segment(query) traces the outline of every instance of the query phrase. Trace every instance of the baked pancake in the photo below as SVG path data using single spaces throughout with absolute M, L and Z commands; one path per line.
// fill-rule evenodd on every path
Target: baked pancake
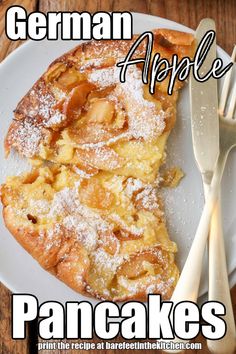
M 162 82 L 157 84 L 154 96 L 150 94 L 147 85 L 142 84 L 142 66 L 133 65 L 128 68 L 125 83 L 120 83 L 119 78 L 120 69 L 115 64 L 122 60 L 137 37 L 130 41 L 104 41 L 84 43 L 55 61 L 21 101 L 15 111 L 15 117 L 9 129 L 5 142 L 6 154 L 13 147 L 22 155 L 37 161 L 47 160 L 55 163 L 75 165 L 84 172 L 92 175 L 102 171 L 108 171 L 116 174 L 140 178 L 148 182 L 152 182 L 156 179 L 158 169 L 162 161 L 165 144 L 169 133 L 174 125 L 176 113 L 176 103 L 182 82 L 176 82 L 174 94 L 170 96 L 166 93 L 168 78 Z M 164 58 L 171 59 L 173 54 L 178 54 L 180 59 L 185 55 L 191 56 L 193 51 L 193 36 L 186 33 L 160 29 L 153 31 L 154 35 L 153 55 L 158 52 Z M 146 43 L 143 42 L 136 52 L 137 57 L 145 57 Z
M 120 300 L 131 299 L 144 299 L 149 292 L 160 293 L 165 298 L 169 298 L 178 278 L 178 270 L 174 262 L 174 254 L 177 248 L 175 243 L 169 240 L 165 224 L 165 220 L 161 201 L 154 186 L 144 183 L 140 180 L 129 177 L 115 175 L 109 172 L 102 172 L 88 179 L 81 178 L 71 168 L 63 166 L 37 168 L 21 176 L 9 177 L 6 184 L 2 186 L 1 194 L 4 207 L 3 214 L 6 226 L 24 248 L 45 268 L 78 292 L 85 293 L 104 299 Z
M 165 300 L 170 298 L 178 279 L 178 270 L 173 258 L 178 246 L 168 238 L 163 204 L 160 194 L 162 186 L 175 186 L 182 175 L 178 169 L 172 169 L 161 177 L 159 168 L 166 160 L 165 146 L 168 136 L 175 123 L 178 92 L 183 83 L 176 82 L 173 95 L 166 94 L 168 79 L 156 85 L 155 95 L 150 95 L 147 86 L 142 83 L 142 66 L 132 66 L 128 69 L 125 83 L 119 82 L 119 70 L 116 63 L 124 58 L 136 37 L 131 41 L 105 41 L 84 43 L 55 61 L 20 102 L 15 111 L 15 115 L 5 140 L 6 154 L 13 148 L 32 163 L 32 172 L 9 178 L 1 188 L 1 198 L 3 205 L 3 216 L 7 227 L 20 244 L 47 270 L 78 292 L 99 298 L 120 301 L 131 299 L 146 299 L 148 293 L 161 294 Z M 193 36 L 185 33 L 162 29 L 153 31 L 155 40 L 152 54 L 158 53 L 169 60 L 174 53 L 180 57 L 192 55 L 194 47 Z M 146 55 L 144 43 L 136 53 L 137 57 Z

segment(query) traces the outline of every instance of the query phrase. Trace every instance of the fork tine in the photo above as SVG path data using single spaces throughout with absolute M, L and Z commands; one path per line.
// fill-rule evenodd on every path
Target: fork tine
M 230 85 L 231 77 L 233 71 L 232 69 L 234 67 L 231 67 L 231 68 L 226 74 L 224 81 L 222 90 L 219 105 L 219 114 L 223 115 L 224 113 L 225 108 L 228 95 Z M 231 60 L 234 64 L 236 57 L 236 46 L 235 46 L 231 57 Z
M 235 81 L 230 100 L 229 107 L 226 117 L 228 119 L 232 119 L 233 117 L 233 115 L 236 103 L 236 81 Z

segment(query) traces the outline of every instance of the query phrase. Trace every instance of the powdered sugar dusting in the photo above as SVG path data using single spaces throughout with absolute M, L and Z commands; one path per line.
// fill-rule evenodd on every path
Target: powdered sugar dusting
M 115 143 L 121 139 L 129 139 L 131 138 L 149 140 L 153 139 L 161 134 L 165 127 L 166 112 L 158 110 L 154 103 L 144 98 L 144 86 L 142 82 L 142 72 L 138 67 L 134 66 L 128 68 L 126 76 L 126 80 L 123 84 L 119 80 L 120 69 L 115 66 L 105 68 L 94 68 L 88 74 L 88 81 L 96 84 L 101 88 L 105 88 L 114 85 L 114 89 L 107 98 L 118 105 L 123 107 L 126 112 L 128 119 L 128 129 L 123 133 L 106 141 L 95 143 L 82 144 L 85 149 L 98 148 Z M 29 117 L 23 121 L 18 131 L 14 131 L 13 143 L 25 156 L 30 157 L 36 154 L 38 151 L 39 144 L 43 141 L 45 134 L 44 128 L 58 128 L 67 120 L 66 115 L 60 112 L 56 105 L 58 102 L 51 91 L 41 82 L 30 91 L 28 98 L 27 111 L 23 113 Z
M 75 216 L 69 215 L 64 218 L 63 224 L 68 230 L 73 231 L 76 233 L 77 240 L 89 251 L 93 250 L 96 248 L 97 244 L 97 233 L 96 224 L 92 223 L 91 224 L 91 220 L 87 220 L 82 217 L 84 216 L 78 215 Z
M 123 133 L 122 133 L 105 141 L 103 141 L 96 143 L 85 143 L 80 145 L 78 144 L 79 147 L 84 149 L 88 149 L 88 150 L 92 148 L 100 148 L 102 147 L 111 145 L 122 139 L 128 139 L 132 136 L 131 135 L 128 131 Z M 99 129 L 98 134 L 98 136 L 101 132 Z
M 128 70 L 125 83 L 118 83 L 113 94 L 123 101 L 125 107 L 127 111 L 129 119 L 129 130 L 134 138 L 138 139 L 141 138 L 148 140 L 152 139 L 160 135 L 163 131 L 165 127 L 165 115 L 164 111 L 157 112 L 157 109 L 154 103 L 145 99 L 143 90 L 144 84 L 143 86 L 141 75 L 141 71 L 137 67 L 133 67 Z
M 116 270 L 122 262 L 124 258 L 124 255 L 110 255 L 101 248 L 99 248 L 93 254 L 94 262 L 96 266 L 98 271 L 102 272 L 107 271 L 115 272 Z
M 110 219 L 117 223 L 122 229 L 126 231 L 131 233 L 132 234 L 137 236 L 141 236 L 142 235 L 144 231 L 143 228 L 136 227 L 135 225 L 131 225 L 129 226 L 122 220 L 118 214 L 113 213 L 110 215 Z
M 58 111 L 55 111 L 51 117 L 45 122 L 45 126 L 48 127 L 53 127 L 59 125 L 66 119 L 65 115 L 64 115 Z
M 53 126 L 61 124 L 66 118 L 66 116 L 59 111 L 59 110 L 54 107 L 55 106 L 57 102 L 55 98 L 50 91 L 50 93 L 42 93 L 41 96 L 39 91 L 38 96 L 39 103 L 38 107 L 37 114 L 43 118 L 43 125 L 46 127 L 53 127 Z
M 42 138 L 42 130 L 40 125 L 36 126 L 34 124 L 33 125 L 31 120 L 27 119 L 26 120 L 19 122 L 18 127 L 17 125 L 17 130 L 14 130 L 12 134 L 13 134 L 10 138 L 13 142 L 13 146 L 17 145 L 17 146 L 22 153 L 27 157 L 31 157 L 37 152 L 40 142 Z
M 45 128 L 51 128 L 56 127 L 66 120 L 66 116 L 54 107 L 57 102 L 55 98 L 51 92 L 46 90 L 46 88 L 39 83 L 38 86 L 33 88 L 25 99 L 25 104 L 20 103 L 16 110 L 17 114 L 21 116 L 21 119 L 16 121 L 15 125 L 15 129 L 12 129 L 8 138 L 12 145 L 16 147 L 21 153 L 27 157 L 31 157 L 38 153 L 39 146 L 47 134 L 45 134 Z M 26 118 L 22 119 L 22 114 Z
M 165 127 L 165 123 L 166 113 L 161 110 L 157 112 L 156 104 L 144 98 L 144 90 L 143 92 L 144 85 L 142 82 L 142 75 L 141 70 L 134 66 L 127 69 L 125 83 L 120 83 L 119 78 L 120 71 L 116 66 L 98 70 L 92 70 L 87 79 L 103 88 L 109 86 L 116 85 L 115 90 L 110 94 L 109 98 L 122 103 L 126 110 L 128 115 L 128 131 L 131 136 L 137 139 L 142 138 L 146 140 L 152 139 L 161 134 Z
M 125 189 L 127 196 L 131 198 L 133 195 L 133 193 L 138 191 L 142 189 L 144 186 L 143 182 L 141 180 L 135 179 L 130 177 L 130 178 L 127 179 L 126 184 L 126 189 Z
M 89 68 L 95 68 L 100 66 L 104 63 L 104 59 L 102 58 L 96 58 L 94 59 L 87 59 L 80 68 L 81 73 L 82 72 Z
M 119 81 L 119 69 L 116 67 L 108 67 L 110 68 L 106 68 L 97 70 L 92 70 L 92 71 L 88 76 L 88 80 L 93 83 L 97 84 L 99 87 L 103 87 L 104 88 L 109 86 L 116 85 Z
M 63 222 L 63 226 L 68 230 L 75 233 L 78 241 L 89 251 L 94 250 L 99 244 L 99 235 L 105 232 L 112 232 L 112 226 L 107 222 L 97 213 L 91 209 L 80 203 L 78 195 L 76 188 L 64 188 L 63 190 L 55 194 L 50 211 L 49 216 L 56 218 L 64 214 Z
M 84 171 L 80 169 L 76 166 L 73 166 L 73 168 L 74 172 L 80 176 L 82 178 L 88 179 L 93 176 L 93 174 L 89 174 Z
M 142 253 L 147 251 L 146 236 L 149 232 L 148 226 L 142 218 L 151 214 L 146 211 L 153 211 L 151 220 L 155 220 L 156 212 L 159 208 L 156 185 L 146 184 L 140 180 L 126 177 L 116 186 L 113 203 L 110 210 L 100 210 L 81 204 L 78 188 L 81 180 L 85 178 L 90 179 L 91 175 L 74 166 L 74 170 L 80 177 L 75 184 L 75 188 L 66 188 L 54 194 L 53 200 L 49 201 L 30 199 L 27 211 L 15 209 L 23 217 L 32 222 L 31 229 L 38 227 L 41 241 L 46 243 L 45 248 L 49 253 L 55 244 L 59 250 L 64 251 L 62 241 L 69 242 L 69 248 L 73 247 L 71 240 L 79 243 L 83 248 L 84 253 L 88 255 L 86 264 L 91 263 L 97 271 L 98 281 L 104 284 L 103 295 L 110 296 L 120 289 L 109 289 L 110 285 L 106 284 L 107 277 L 117 275 L 116 282 L 110 283 L 115 287 L 122 287 L 121 293 L 125 289 L 125 296 L 139 293 L 140 289 L 145 293 L 154 292 L 160 292 L 164 295 L 173 282 L 174 278 L 164 282 L 161 273 L 156 275 L 152 267 L 152 261 L 146 260 Z M 89 92 L 84 101 L 75 104 L 72 110 L 76 111 L 75 119 L 88 117 L 89 106 L 100 89 L 109 87 L 109 90 L 101 90 L 101 97 L 105 96 L 114 103 L 111 121 L 102 122 L 93 136 L 94 140 L 88 135 L 87 140 L 81 138 L 81 144 L 64 139 L 66 144 L 71 144 L 78 149 L 84 149 L 81 153 L 81 160 L 98 166 L 94 169 L 99 175 L 99 170 L 109 171 L 125 165 L 127 160 L 119 156 L 110 146 L 120 140 L 141 139 L 146 141 L 154 139 L 163 133 L 167 114 L 154 103 L 142 82 L 142 71 L 136 66 L 129 66 L 124 84 L 119 81 L 120 70 L 116 65 L 104 68 L 107 59 L 103 54 L 99 58 L 85 60 L 84 64 L 76 58 L 76 69 L 83 73 L 83 80 L 88 80 L 97 86 L 93 93 L 94 85 L 89 85 Z M 63 105 L 71 88 L 65 92 L 57 88 L 53 81 L 49 82 L 40 79 L 22 102 L 22 111 L 17 112 L 22 120 L 17 123 L 20 128 L 14 132 L 18 147 L 26 156 L 31 157 L 37 153 L 41 142 L 45 143 L 50 131 L 56 129 L 55 140 L 61 134 L 60 130 L 71 123 L 69 114 Z M 118 273 L 117 268 L 121 266 L 124 260 L 129 260 L 132 268 L 132 255 L 138 256 L 140 251 L 141 262 L 146 263 L 147 275 L 132 279 L 132 275 L 125 275 L 126 271 Z M 114 49 L 113 58 L 107 63 L 110 65 L 121 56 L 120 49 L 123 45 L 121 41 L 121 46 Z M 103 127 L 103 123 L 111 126 L 120 135 L 105 135 L 106 131 Z M 134 240 L 130 235 L 142 239 L 135 246 L 131 245 Z M 90 285 L 96 290 L 96 284 L 83 284 L 89 289 Z M 78 281 L 89 281 L 79 274 Z M 69 255 L 70 250 L 66 249 L 62 257 Z M 100 44 L 95 42 L 93 46 L 100 48 Z M 56 148 L 55 153 L 59 155 L 60 150 Z M 32 215 L 26 213 L 32 210 Z M 67 116 L 60 112 L 67 112 Z M 104 139 L 99 140 L 101 134 Z M 119 200 L 119 193 L 123 195 Z M 150 234 L 154 231 L 150 227 Z M 107 45 L 106 51 L 111 48 Z M 94 123 L 97 115 L 94 114 Z M 53 136 L 52 147 L 55 141 Z M 160 248 L 160 257 L 163 252 Z
M 172 277 L 165 281 L 160 280 L 158 283 L 149 285 L 146 289 L 146 293 L 147 295 L 149 294 L 158 293 L 163 295 L 161 296 L 165 296 L 169 290 L 170 287 L 172 287 L 175 281 L 175 278 Z
M 157 201 L 157 197 L 156 190 L 150 185 L 146 186 L 145 187 L 141 192 L 136 195 L 136 201 L 141 201 L 143 208 L 147 210 L 154 210 L 159 208 L 159 205 Z
M 149 184 L 145 184 L 140 180 L 132 178 L 128 178 L 126 185 L 125 191 L 127 195 L 131 198 L 132 198 L 134 194 L 134 201 L 140 203 L 140 206 L 145 209 L 151 211 L 159 209 L 159 206 L 157 198 L 157 190 L 153 185 Z

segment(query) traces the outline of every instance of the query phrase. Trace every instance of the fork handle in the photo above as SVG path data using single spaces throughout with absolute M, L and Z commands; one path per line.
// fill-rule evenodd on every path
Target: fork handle
M 215 170 L 213 175 L 211 184 L 206 198 L 205 203 L 199 223 L 192 245 L 183 269 L 178 282 L 171 299 L 173 302 L 177 302 L 187 300 L 197 302 L 200 281 L 202 266 L 203 258 L 207 239 L 209 230 L 212 213 L 217 201 L 218 197 L 219 189 L 224 169 L 225 163 L 227 159 L 228 153 L 220 153 Z
M 235 349 L 235 327 L 233 309 L 230 294 L 226 259 L 222 226 L 220 195 L 219 198 L 214 209 L 211 220 L 211 226 L 209 234 L 209 282 L 208 301 L 218 301 L 224 304 L 226 311 L 224 318 L 227 327 L 227 331 L 224 337 L 219 340 L 207 340 L 207 345 L 210 351 L 214 354 L 233 354 Z M 207 195 L 209 189 L 209 185 L 204 184 L 205 195 Z
M 212 213 L 217 202 L 220 185 L 225 165 L 229 151 L 225 150 L 220 153 L 213 176 L 212 180 L 200 220 L 192 245 L 178 282 L 171 298 L 171 301 L 175 304 L 182 301 L 188 301 L 197 302 L 204 253 L 209 231 Z M 185 342 L 181 339 L 175 337 L 172 341 L 175 343 Z M 168 353 L 176 353 L 181 352 L 178 350 L 167 350 Z M 175 326 L 178 326 L 178 319 L 175 319 Z

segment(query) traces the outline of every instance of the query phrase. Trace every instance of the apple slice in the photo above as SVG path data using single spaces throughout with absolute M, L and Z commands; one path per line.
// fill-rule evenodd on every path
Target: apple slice
M 121 157 L 112 149 L 106 146 L 101 147 L 88 149 L 76 148 L 76 157 L 79 163 L 84 164 L 85 162 L 85 164 L 89 163 L 89 165 L 100 170 L 110 171 L 114 169 L 116 169 L 122 167 L 125 162 L 125 159 Z
M 99 182 L 96 178 L 89 178 L 91 179 L 84 180 L 81 182 L 79 192 L 80 201 L 87 206 L 92 208 L 105 209 L 110 208 L 114 200 L 114 197 L 112 193 L 104 188 Z
M 69 121 L 73 120 L 79 117 L 79 116 L 81 112 L 81 108 L 85 105 L 87 98 L 88 94 L 94 89 L 95 89 L 95 85 L 92 84 L 87 82 L 83 82 L 74 88 L 73 88 L 69 95 L 69 96 L 65 101 L 63 105 L 63 113 L 65 114 Z

